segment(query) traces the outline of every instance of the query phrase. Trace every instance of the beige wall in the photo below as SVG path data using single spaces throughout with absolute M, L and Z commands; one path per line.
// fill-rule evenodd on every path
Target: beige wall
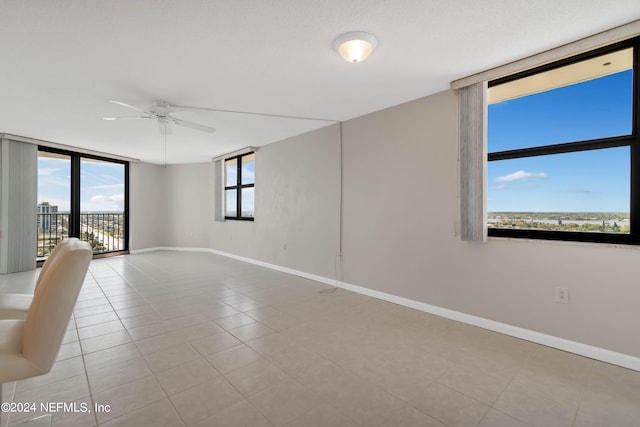
M 639 249 L 612 247 L 607 245 L 491 239 L 485 244 L 463 242 L 454 234 L 459 215 L 458 201 L 457 97 L 448 91 L 346 122 L 344 129 L 344 269 L 346 282 L 399 296 L 571 340 L 640 357 L 640 340 L 635 339 L 640 321 L 640 287 L 633 267 L 640 257 Z M 567 286 L 570 290 L 570 305 L 555 304 L 555 286 Z
M 256 154 L 255 222 L 235 221 L 213 222 L 210 235 L 210 248 L 327 277 L 334 278 L 334 261 L 338 253 L 339 217 L 339 192 L 340 166 L 339 127 L 334 125 L 287 140 L 261 147 Z
M 345 122 L 343 131 L 344 173 L 344 282 L 625 354 L 640 357 L 640 340 L 636 339 L 640 315 L 640 289 L 634 267 L 640 255 L 636 247 L 614 247 L 609 245 L 493 239 L 484 244 L 463 242 L 455 235 L 459 216 L 457 125 L 458 99 L 448 91 Z M 138 244 L 196 247 L 206 247 L 334 279 L 334 258 L 338 254 L 340 150 L 338 126 L 331 126 L 259 149 L 256 162 L 256 222 L 229 221 L 218 223 L 213 221 L 213 192 L 215 181 L 212 165 L 180 165 L 157 171 L 167 180 L 147 180 L 164 183 L 162 206 L 167 208 L 166 220 L 152 224 L 165 231 L 161 244 L 139 232 Z M 570 288 L 570 305 L 554 303 L 556 285 Z M 146 166 L 142 168 L 153 175 L 157 172 Z
M 167 220 L 165 206 L 170 202 L 163 190 L 164 184 L 164 171 L 161 166 L 145 163 L 130 163 L 129 191 L 130 231 L 129 250 L 136 250 L 156 247 L 166 245 L 166 240 L 163 231 Z
M 210 222 L 213 215 L 213 191 L 214 187 L 212 167 L 211 163 L 160 166 L 146 163 L 132 163 L 130 167 L 130 201 L 131 223 L 130 250 L 136 250 L 167 246 L 195 248 L 206 248 L 208 244 L 208 236 L 211 226 Z
M 167 166 L 164 170 L 164 188 L 169 202 L 165 206 L 167 218 L 167 224 L 171 224 L 166 230 L 166 241 L 172 246 L 195 248 L 204 248 L 208 246 L 208 233 L 210 232 L 213 215 L 213 199 L 214 187 L 212 163 L 198 163 L 200 164 L 177 165 Z

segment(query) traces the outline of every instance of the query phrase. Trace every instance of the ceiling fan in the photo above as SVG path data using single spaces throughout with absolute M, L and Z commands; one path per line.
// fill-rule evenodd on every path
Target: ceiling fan
M 110 100 L 109 102 L 129 108 L 140 112 L 143 115 L 137 116 L 109 117 L 104 117 L 104 120 L 139 119 L 153 119 L 157 120 L 161 133 L 166 135 L 171 133 L 171 124 L 182 126 L 201 131 L 211 133 L 216 132 L 215 128 L 189 121 L 181 119 L 171 114 L 189 109 L 189 107 L 185 107 L 173 106 L 163 101 L 157 102 L 147 109 L 136 107 L 123 102 Z

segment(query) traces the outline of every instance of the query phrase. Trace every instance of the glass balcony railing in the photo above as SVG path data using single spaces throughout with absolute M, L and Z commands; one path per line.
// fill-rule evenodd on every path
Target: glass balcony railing
M 91 244 L 94 254 L 99 254 L 126 250 L 125 233 L 125 213 L 92 213 L 80 214 L 80 239 Z M 37 261 L 45 260 L 56 245 L 62 240 L 69 237 L 69 229 L 70 213 L 59 213 L 43 214 L 39 213 L 37 217 L 38 236 L 37 249 Z

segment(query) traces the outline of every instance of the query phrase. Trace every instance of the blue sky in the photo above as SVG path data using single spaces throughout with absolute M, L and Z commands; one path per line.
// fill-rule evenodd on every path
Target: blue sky
M 628 146 L 610 149 L 508 160 L 488 162 L 488 211 L 591 212 L 629 212 L 630 160 Z M 600 78 L 516 99 L 488 105 L 488 151 L 490 152 L 630 134 L 632 119 L 632 72 L 629 70 Z
M 90 161 L 84 158 L 81 162 L 81 212 L 124 212 L 124 165 L 114 163 Z M 45 201 L 58 206 L 60 211 L 70 211 L 70 160 L 66 159 L 46 157 L 38 157 L 38 204 Z

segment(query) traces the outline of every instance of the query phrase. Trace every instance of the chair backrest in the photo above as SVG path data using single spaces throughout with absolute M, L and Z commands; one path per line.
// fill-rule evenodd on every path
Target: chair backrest
M 76 239 L 65 244 L 58 252 L 55 262 L 51 264 L 39 284 L 26 317 L 23 335 L 22 348 L 23 357 L 33 365 L 46 372 L 50 370 L 57 356 L 79 293 L 85 278 L 92 256 L 92 247 L 87 243 Z
M 67 239 L 63 240 L 56 245 L 47 258 L 43 264 L 39 275 L 36 281 L 34 293 L 37 289 L 41 281 L 50 267 L 54 264 L 58 255 L 63 249 L 66 245 L 70 244 L 74 241 L 80 240 L 78 238 L 72 237 Z

